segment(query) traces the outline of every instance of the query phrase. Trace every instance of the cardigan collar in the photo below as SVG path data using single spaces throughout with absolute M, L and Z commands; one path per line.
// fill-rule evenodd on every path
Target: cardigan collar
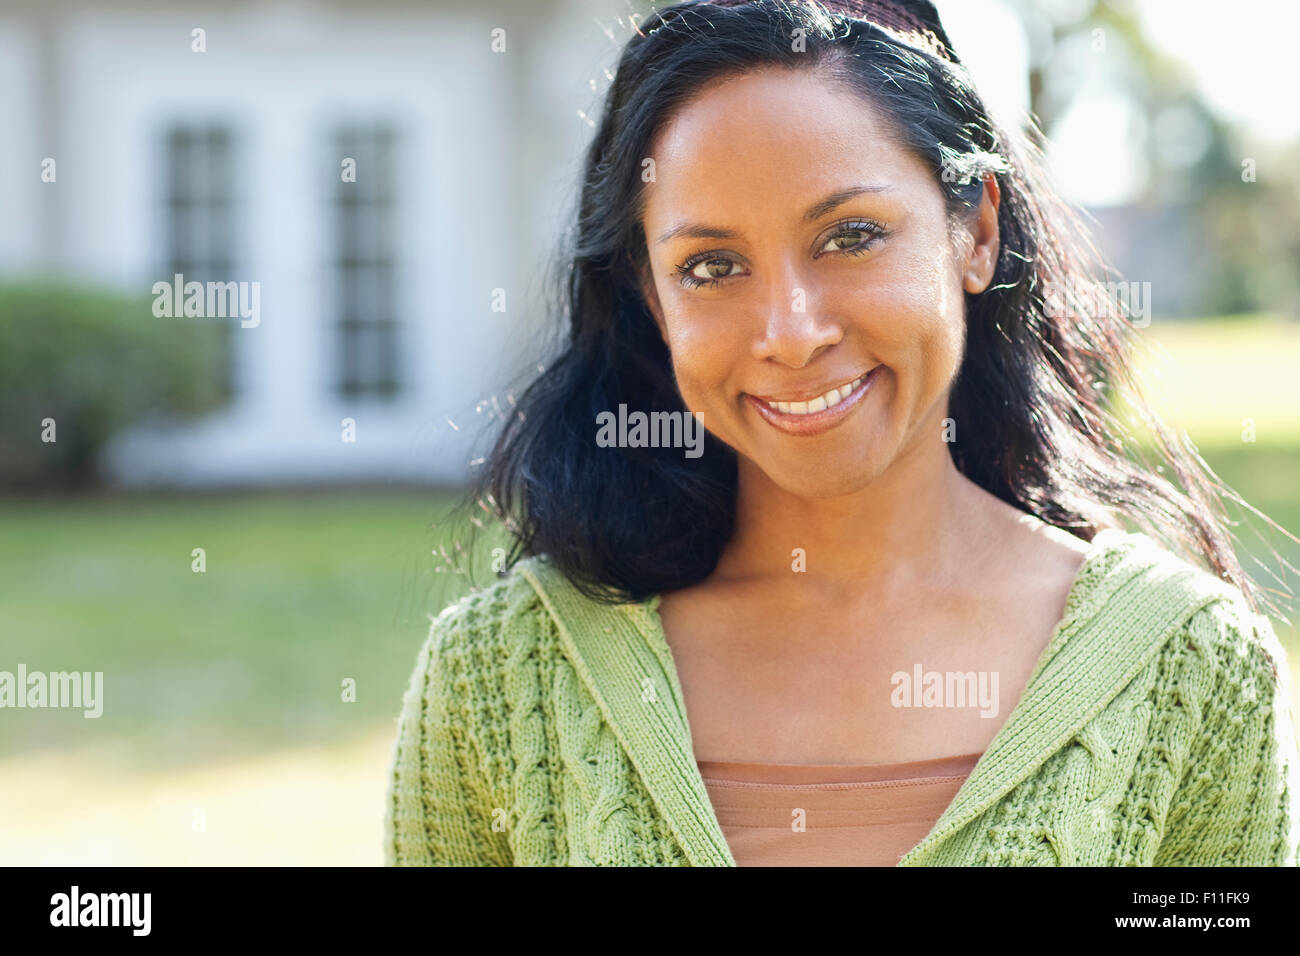
M 940 847 L 1025 778 L 1065 744 L 1138 674 L 1173 632 L 1198 608 L 1216 599 L 1218 591 L 1204 587 L 1204 573 L 1163 550 L 1146 535 L 1105 528 L 1096 535 L 1070 589 L 1065 612 L 1033 670 L 1019 701 L 948 807 L 924 839 L 901 858 L 898 866 L 931 865 Z M 696 764 L 678 674 L 658 616 L 659 595 L 635 604 L 603 605 L 588 599 L 543 557 L 520 561 L 516 568 L 532 586 L 555 623 L 563 647 L 692 865 L 736 865 Z

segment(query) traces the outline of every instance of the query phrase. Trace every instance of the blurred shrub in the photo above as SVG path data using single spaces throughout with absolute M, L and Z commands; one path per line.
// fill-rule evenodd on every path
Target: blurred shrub
M 145 417 L 182 418 L 220 405 L 225 398 L 227 330 L 210 320 L 154 317 L 151 299 L 51 283 L 0 284 L 0 487 L 37 490 L 84 486 L 96 482 L 96 458 L 113 434 Z M 55 422 L 55 442 L 42 441 L 45 418 Z

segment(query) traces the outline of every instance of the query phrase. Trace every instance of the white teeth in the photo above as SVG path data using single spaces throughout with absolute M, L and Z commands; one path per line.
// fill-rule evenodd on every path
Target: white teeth
M 784 414 L 802 415 L 815 413 L 837 405 L 845 399 L 862 383 L 866 376 L 864 375 L 845 385 L 832 389 L 823 395 L 806 402 L 767 402 L 770 407 Z

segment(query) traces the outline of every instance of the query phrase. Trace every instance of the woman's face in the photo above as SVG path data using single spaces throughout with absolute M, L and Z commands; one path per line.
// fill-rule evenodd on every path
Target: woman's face
M 678 386 L 689 410 L 700 413 L 703 425 L 740 454 L 742 475 L 753 465 L 785 491 L 810 498 L 844 494 L 865 486 L 918 442 L 941 442 L 948 393 L 963 356 L 964 291 L 979 292 L 990 282 L 996 258 L 996 183 L 990 179 L 979 219 L 953 243 L 938 182 L 923 162 L 896 142 L 879 113 L 858 97 L 806 70 L 763 68 L 709 87 L 676 111 L 650 144 L 655 179 L 647 185 L 644 222 L 651 274 L 642 285 L 671 354 Z

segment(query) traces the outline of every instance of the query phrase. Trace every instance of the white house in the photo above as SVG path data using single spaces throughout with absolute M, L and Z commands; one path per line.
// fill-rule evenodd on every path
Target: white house
M 143 0 L 106 4 L 83 0 L 7 0 L 0 12 L 0 273 L 12 277 L 48 271 L 145 295 L 180 272 L 187 281 L 257 283 L 258 320 L 141 316 L 141 322 L 224 322 L 230 347 L 228 404 L 197 424 L 173 429 L 145 422 L 114 444 L 106 464 L 119 481 L 197 486 L 270 482 L 463 481 L 493 398 L 508 409 L 502 385 L 527 360 L 541 316 L 541 269 L 573 203 L 589 123 L 636 4 L 633 0 L 517 0 L 513 2 L 245 2 L 220 5 Z

